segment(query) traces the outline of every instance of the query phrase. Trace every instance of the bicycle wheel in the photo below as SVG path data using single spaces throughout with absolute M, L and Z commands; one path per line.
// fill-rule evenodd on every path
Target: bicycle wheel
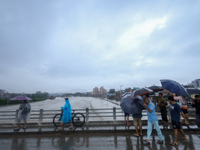
M 61 125 L 62 118 L 62 114 L 56 114 L 53 118 L 53 123 L 56 127 L 60 127 Z
M 81 113 L 75 113 L 72 119 L 73 119 L 73 124 L 76 126 L 82 126 L 85 122 L 85 116 Z

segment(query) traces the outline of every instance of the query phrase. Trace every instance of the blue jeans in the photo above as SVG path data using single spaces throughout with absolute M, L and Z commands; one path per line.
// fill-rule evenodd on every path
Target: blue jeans
M 157 132 L 158 136 L 160 140 L 164 140 L 163 136 L 159 127 L 158 122 L 159 121 L 148 121 L 148 125 L 147 134 L 147 140 L 150 140 L 150 138 L 152 131 L 152 126 L 153 124 Z

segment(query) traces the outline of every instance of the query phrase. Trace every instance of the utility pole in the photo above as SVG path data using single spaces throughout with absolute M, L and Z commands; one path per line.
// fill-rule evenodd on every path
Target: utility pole
M 121 87 L 124 85 L 120 85 L 120 100 L 121 98 Z

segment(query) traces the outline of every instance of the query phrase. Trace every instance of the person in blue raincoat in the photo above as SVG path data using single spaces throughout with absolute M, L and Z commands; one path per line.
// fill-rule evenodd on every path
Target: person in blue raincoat
M 65 98 L 65 102 L 66 102 L 64 107 L 62 107 L 63 111 L 62 122 L 62 124 L 60 128 L 63 129 L 64 124 L 66 123 L 70 123 L 71 127 L 72 128 L 73 128 L 72 121 L 71 110 L 71 106 L 69 102 L 68 98 Z

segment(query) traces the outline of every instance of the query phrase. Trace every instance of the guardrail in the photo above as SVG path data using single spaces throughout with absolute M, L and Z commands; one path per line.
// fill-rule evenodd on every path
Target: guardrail
M 91 122 L 100 121 L 98 122 L 105 121 L 110 121 L 114 123 L 117 121 L 124 121 L 124 112 L 120 109 L 122 108 L 118 108 L 112 107 L 114 108 L 96 109 L 88 109 L 90 108 L 82 109 L 75 109 L 71 111 L 76 113 L 79 112 L 85 115 L 86 124 L 88 124 Z M 59 110 L 47 110 L 42 109 L 38 110 L 32 110 L 30 120 L 28 120 L 28 123 L 35 123 L 39 125 L 37 126 L 41 126 L 42 123 L 52 123 L 53 118 L 55 114 L 60 113 L 61 113 L 61 109 Z M 18 114 L 19 110 L 15 110 L 17 111 L 0 111 L 0 124 L 8 124 L 12 123 L 14 126 L 17 122 Z M 193 108 L 189 108 L 188 111 L 189 115 L 191 119 L 194 119 L 195 114 L 195 110 Z M 147 120 L 147 114 L 145 109 L 142 113 L 143 115 L 142 120 Z M 159 111 L 158 110 L 157 115 L 159 120 L 161 120 L 161 115 Z M 168 109 L 168 113 L 169 123 L 171 119 L 169 113 L 169 107 Z

